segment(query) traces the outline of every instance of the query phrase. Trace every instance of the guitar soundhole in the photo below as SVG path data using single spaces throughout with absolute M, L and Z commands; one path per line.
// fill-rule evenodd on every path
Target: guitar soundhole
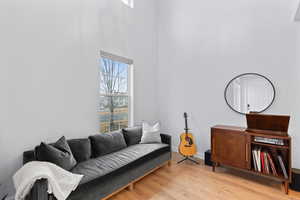
M 187 136 L 185 139 L 189 144 L 190 145 L 194 144 L 193 143 L 192 139 L 191 138 Z

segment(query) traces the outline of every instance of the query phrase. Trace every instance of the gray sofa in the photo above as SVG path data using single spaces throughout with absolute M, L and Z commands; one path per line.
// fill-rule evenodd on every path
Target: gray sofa
M 100 140 L 95 140 L 95 136 L 91 136 L 85 141 L 90 141 L 91 153 L 91 157 L 85 161 L 77 162 L 77 164 L 74 168 L 70 170 L 71 172 L 85 175 L 77 189 L 71 193 L 67 200 L 97 200 L 105 198 L 136 180 L 155 169 L 167 163 L 171 160 L 171 136 L 165 134 L 161 134 L 162 144 L 139 144 L 142 132 L 140 128 L 122 129 L 122 134 L 126 143 L 126 147 L 110 152 L 110 148 L 114 148 L 112 144 L 105 144 Z M 36 182 L 27 198 L 29 200 L 56 200 L 53 196 L 47 194 L 47 180 L 40 180 Z M 30 161 L 37 160 L 36 150 L 24 152 L 23 159 L 24 164 Z M 69 143 L 75 158 L 77 158 L 78 147 L 77 140 L 68 140 L 67 142 Z M 99 151 L 99 144 L 101 152 L 105 152 L 100 156 L 94 152 Z

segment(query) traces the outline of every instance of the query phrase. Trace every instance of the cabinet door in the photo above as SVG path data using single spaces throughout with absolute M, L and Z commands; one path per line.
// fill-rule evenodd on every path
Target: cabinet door
M 239 168 L 248 169 L 249 169 L 249 155 L 250 157 L 249 149 L 249 145 L 247 137 L 245 134 L 237 132 L 233 132 L 213 131 L 212 134 L 212 160 L 215 162 L 226 165 Z

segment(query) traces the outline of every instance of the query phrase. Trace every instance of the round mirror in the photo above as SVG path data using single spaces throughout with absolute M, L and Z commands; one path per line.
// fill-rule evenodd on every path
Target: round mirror
M 275 97 L 275 88 L 272 82 L 266 77 L 259 74 L 253 73 L 247 73 L 238 76 L 231 80 L 228 84 L 225 89 L 225 93 L 224 94 L 226 102 L 231 109 L 241 114 L 246 114 L 252 112 L 260 113 L 264 111 L 270 107 L 274 101 Z

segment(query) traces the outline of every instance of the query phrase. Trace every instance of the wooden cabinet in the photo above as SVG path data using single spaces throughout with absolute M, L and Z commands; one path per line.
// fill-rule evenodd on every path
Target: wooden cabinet
M 213 171 L 215 171 L 215 167 L 221 165 L 228 166 L 247 171 L 254 174 L 269 177 L 280 181 L 283 183 L 286 193 L 288 193 L 288 185 L 291 180 L 291 138 L 287 135 L 281 135 L 263 134 L 261 130 L 257 133 L 256 131 L 251 132 L 245 128 L 229 126 L 222 126 L 218 125 L 211 128 L 211 151 L 212 153 L 211 158 L 213 163 Z M 252 152 L 259 148 L 261 152 L 267 152 L 271 154 L 274 159 L 275 166 L 278 173 L 273 174 L 262 170 L 257 171 L 254 166 L 254 162 Z M 257 137 L 262 137 L 272 139 L 280 140 L 285 143 L 281 145 L 270 144 L 258 142 L 256 140 Z M 278 162 L 278 157 L 279 155 L 282 159 L 286 169 L 287 176 L 284 175 L 282 168 Z
M 225 129 L 212 128 L 212 158 L 215 162 L 220 163 L 234 167 L 245 169 L 250 169 L 249 155 L 249 149 L 250 149 L 248 141 L 248 136 L 244 132 L 237 130 L 232 130 L 227 128 Z

